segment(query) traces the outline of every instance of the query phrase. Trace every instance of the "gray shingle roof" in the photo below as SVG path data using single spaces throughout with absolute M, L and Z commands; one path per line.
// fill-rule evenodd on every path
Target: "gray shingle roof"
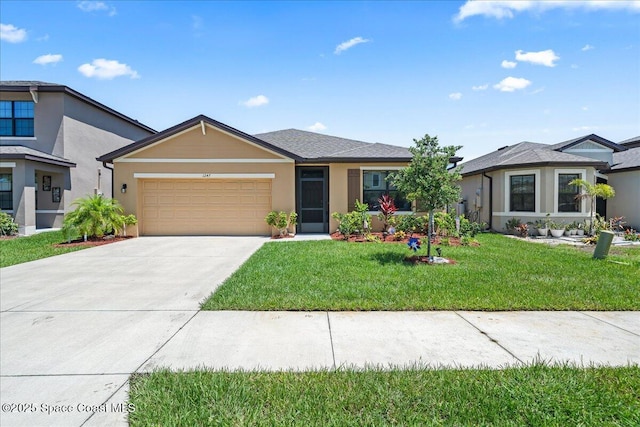
M 635 148 L 640 146 L 640 136 L 636 136 L 623 141 L 617 144 L 622 145 L 628 148 Z
M 511 146 L 507 146 L 488 154 L 461 164 L 463 175 L 477 174 L 485 171 L 508 167 L 548 164 L 561 164 L 559 163 L 571 164 L 592 165 L 596 167 L 602 168 L 606 167 L 606 163 L 593 159 L 557 151 L 556 151 L 549 145 L 530 142 L 522 142 Z
M 622 152 L 614 153 L 613 156 L 614 165 L 611 167 L 610 172 L 620 172 L 626 170 L 640 169 L 640 147 L 635 147 Z
M 304 159 L 346 160 L 351 159 L 392 160 L 407 160 L 411 158 L 408 148 L 379 143 L 371 143 L 311 132 L 294 129 L 282 130 L 254 135 L 255 137 L 296 155 Z
M 77 165 L 68 159 L 43 152 L 27 147 L 16 145 L 2 145 L 0 148 L 0 157 L 3 159 L 23 159 L 36 161 L 44 163 L 52 164 L 70 167 L 74 167 Z

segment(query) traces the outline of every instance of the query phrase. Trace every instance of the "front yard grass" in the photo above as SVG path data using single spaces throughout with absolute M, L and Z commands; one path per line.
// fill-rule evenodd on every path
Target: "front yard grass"
M 298 373 L 290 372 L 229 372 L 199 371 L 184 373 L 164 371 L 134 376 L 131 381 L 130 402 L 135 405 L 135 411 L 129 414 L 130 426 L 248 425 L 356 426 L 365 425 L 436 425 L 565 426 L 570 425 L 593 426 L 640 426 L 640 366 L 581 368 L 535 364 L 527 367 L 498 370 L 451 370 L 417 369 L 384 371 L 376 369 L 361 371 L 345 370 Z
M 69 252 L 85 249 L 86 248 L 81 246 L 61 247 L 55 247 L 54 245 L 65 241 L 60 231 L 53 231 L 51 232 L 44 232 L 33 235 L 0 240 L 0 267 L 5 267 L 30 261 L 62 254 Z
M 481 247 L 443 247 L 443 256 L 456 260 L 456 265 L 412 265 L 402 261 L 410 252 L 405 244 L 355 243 L 327 240 L 323 241 L 277 242 L 265 244 L 201 306 L 205 310 L 438 310 L 640 310 L 640 247 L 612 248 L 613 254 L 606 260 L 593 260 L 591 252 L 563 245 L 554 247 L 542 244 L 535 244 L 492 234 L 478 235 Z

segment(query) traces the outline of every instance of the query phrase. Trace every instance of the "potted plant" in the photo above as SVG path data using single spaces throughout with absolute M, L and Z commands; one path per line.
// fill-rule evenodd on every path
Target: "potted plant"
M 584 224 L 582 223 L 578 223 L 577 226 L 576 231 L 576 235 L 579 236 L 584 236 Z
M 564 224 L 561 222 L 549 221 L 549 226 L 552 237 L 557 238 L 562 237 L 563 233 L 564 235 L 565 228 Z
M 290 212 L 288 219 L 288 230 L 289 234 L 294 235 L 295 235 L 297 222 L 297 218 L 298 216 L 296 212 Z
M 545 236 L 545 238 L 548 234 L 549 229 L 548 224 L 548 220 L 543 220 L 539 219 L 534 222 L 534 226 L 537 230 L 537 231 L 540 236 Z

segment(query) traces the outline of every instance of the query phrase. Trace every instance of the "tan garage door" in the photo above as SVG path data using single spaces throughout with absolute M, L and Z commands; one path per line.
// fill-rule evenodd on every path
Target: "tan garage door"
M 140 183 L 141 193 L 142 213 L 140 222 L 141 234 L 148 235 L 266 235 L 270 233 L 270 229 L 263 219 L 271 209 L 271 180 L 249 179 L 142 179 Z

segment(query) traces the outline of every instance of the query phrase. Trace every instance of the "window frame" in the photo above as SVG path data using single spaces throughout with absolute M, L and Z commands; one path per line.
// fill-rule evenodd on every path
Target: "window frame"
M 554 214 L 570 216 L 583 215 L 587 213 L 586 210 L 588 204 L 581 201 L 580 204 L 580 208 L 578 211 L 562 212 L 559 211 L 559 204 L 560 190 L 559 186 L 560 182 L 560 175 L 574 174 L 579 176 L 580 179 L 587 179 L 586 169 L 566 168 L 561 169 L 554 169 Z
M 8 138 L 31 138 L 35 136 L 35 104 L 33 101 L 25 100 L 0 100 L 1 103 L 10 103 L 9 114 L 11 115 L 7 117 L 0 116 L 0 120 L 10 122 L 10 134 L 0 134 L 0 137 Z M 31 106 L 28 110 L 27 116 L 23 116 L 22 110 L 17 110 L 16 107 L 17 103 L 25 103 Z M 21 129 L 21 124 L 27 124 L 27 129 L 31 130 L 29 134 L 18 134 L 18 130 Z
M 361 201 L 366 202 L 365 192 L 379 192 L 381 197 L 382 194 L 391 194 L 392 192 L 396 194 L 396 196 L 392 196 L 396 201 L 399 191 L 396 189 L 390 189 L 391 184 L 385 178 L 391 173 L 396 172 L 403 167 L 361 167 Z M 365 189 L 365 173 L 369 173 L 378 174 L 380 182 L 378 187 L 384 187 L 380 188 Z M 403 200 L 405 204 L 409 205 L 408 209 L 398 209 L 397 213 L 409 213 L 413 212 L 411 202 L 404 197 L 399 200 Z M 378 212 L 378 210 L 371 209 L 371 205 L 369 212 Z M 385 174 L 384 178 L 380 175 Z
M 540 198 L 541 194 L 540 189 L 540 169 L 532 169 L 530 170 L 514 170 L 505 172 L 504 177 L 504 211 L 508 214 L 516 214 L 520 215 L 527 214 L 540 214 Z M 511 176 L 522 176 L 525 175 L 534 175 L 534 211 L 511 211 Z
M 4 173 L 0 173 L 0 177 L 4 176 L 8 176 L 8 181 L 10 189 L 8 190 L 2 190 L 0 187 L 0 194 L 5 196 L 5 197 L 0 197 L 0 210 L 5 211 L 13 211 L 13 177 L 11 172 L 7 173 L 2 172 Z M 2 201 L 4 198 L 6 201 L 6 195 L 8 194 L 8 199 L 10 202 L 10 207 L 3 206 Z

